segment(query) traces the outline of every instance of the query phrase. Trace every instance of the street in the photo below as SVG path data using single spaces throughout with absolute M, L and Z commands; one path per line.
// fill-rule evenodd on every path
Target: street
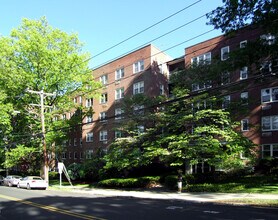
M 16 219 L 85 219 L 150 219 L 215 219 L 242 219 L 246 220 L 250 219 L 267 219 L 265 220 L 277 219 L 278 213 L 278 208 L 258 208 L 246 206 L 240 206 L 222 205 L 210 203 L 200 203 L 177 200 L 165 200 L 142 198 L 118 197 L 106 197 L 96 196 L 91 193 L 82 193 L 65 191 L 51 190 L 32 190 L 18 189 L 15 187 L 10 187 L 0 186 L 0 220 L 9 219 L 9 220 Z

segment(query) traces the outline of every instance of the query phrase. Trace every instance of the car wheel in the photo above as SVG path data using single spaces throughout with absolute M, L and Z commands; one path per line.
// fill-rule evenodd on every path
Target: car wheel
M 10 187 L 13 185 L 9 182 L 8 185 Z
M 27 189 L 30 190 L 31 188 L 29 182 L 27 185 Z

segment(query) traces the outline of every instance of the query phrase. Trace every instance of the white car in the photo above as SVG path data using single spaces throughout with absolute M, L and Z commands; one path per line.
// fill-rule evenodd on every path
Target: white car
M 11 175 L 7 176 L 5 179 L 4 177 L 3 184 L 10 187 L 13 186 L 17 186 L 18 183 L 20 179 L 21 178 L 23 177 L 16 175 Z
M 25 177 L 21 179 L 20 180 L 17 185 L 18 188 L 35 189 L 34 188 L 46 189 L 48 185 L 47 182 L 40 177 L 38 176 L 28 176 L 26 177 Z

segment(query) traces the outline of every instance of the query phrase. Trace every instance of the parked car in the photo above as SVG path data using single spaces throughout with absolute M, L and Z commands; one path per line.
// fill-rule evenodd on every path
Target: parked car
M 3 185 L 3 180 L 4 180 L 3 176 L 0 175 L 0 185 Z
M 18 184 L 17 185 L 18 188 L 35 189 L 34 188 L 46 189 L 48 185 L 47 182 L 40 177 L 38 176 L 28 176 L 26 177 L 25 177 L 19 180 Z
M 18 183 L 20 179 L 21 178 L 23 177 L 16 175 L 8 175 L 8 176 L 4 178 L 3 183 L 3 185 L 10 186 L 8 187 L 17 186 Z

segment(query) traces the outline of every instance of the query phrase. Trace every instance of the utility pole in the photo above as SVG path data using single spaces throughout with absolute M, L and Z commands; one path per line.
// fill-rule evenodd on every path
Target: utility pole
M 27 89 L 26 91 L 30 93 L 36 94 L 40 95 L 40 105 L 34 104 L 31 105 L 39 106 L 41 111 L 40 115 L 41 119 L 42 135 L 43 152 L 44 164 L 43 168 L 44 170 L 44 178 L 48 185 L 49 181 L 49 177 L 48 170 L 49 169 L 48 164 L 47 146 L 46 142 L 45 129 L 44 109 L 44 97 L 47 96 L 53 96 L 56 94 L 54 93 L 44 93 L 44 91 L 43 90 L 39 91 L 35 91 Z

